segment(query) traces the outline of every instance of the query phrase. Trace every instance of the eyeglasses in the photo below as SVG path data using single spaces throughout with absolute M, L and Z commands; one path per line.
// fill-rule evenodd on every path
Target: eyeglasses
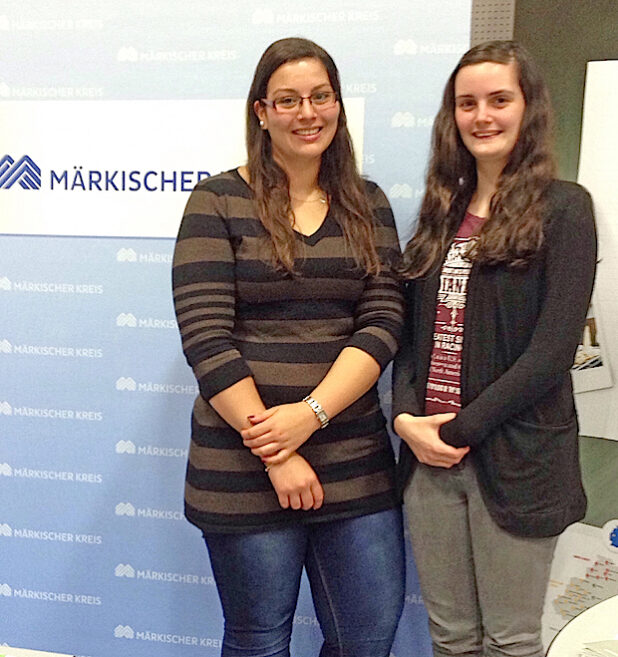
M 278 97 L 273 100 L 261 99 L 262 104 L 281 112 L 289 112 L 299 110 L 303 101 L 307 99 L 315 109 L 323 110 L 332 107 L 337 101 L 337 94 L 333 91 L 317 91 L 308 96 L 291 95 Z

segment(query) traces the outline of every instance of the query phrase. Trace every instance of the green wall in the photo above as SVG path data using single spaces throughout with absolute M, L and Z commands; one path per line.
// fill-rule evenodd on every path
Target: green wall
M 555 135 L 560 177 L 576 181 L 579 156 L 584 83 L 587 60 L 618 59 L 618 0 L 516 0 L 514 38 L 526 47 L 543 70 L 550 90 L 555 112 L 556 126 Z
M 590 60 L 618 59 L 618 0 L 516 0 L 514 38 L 526 47 L 543 70 L 553 100 L 556 127 L 555 134 L 560 176 L 570 180 L 577 179 L 586 63 Z M 618 517 L 618 443 L 610 440 L 581 437 L 580 450 L 584 482 L 589 500 L 588 511 L 584 522 L 600 527 L 609 520 Z

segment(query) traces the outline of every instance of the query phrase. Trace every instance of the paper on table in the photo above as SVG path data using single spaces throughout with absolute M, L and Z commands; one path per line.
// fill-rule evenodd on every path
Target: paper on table
M 580 657 L 618 657 L 618 640 L 607 640 L 598 642 L 584 643 L 584 649 L 580 653 Z

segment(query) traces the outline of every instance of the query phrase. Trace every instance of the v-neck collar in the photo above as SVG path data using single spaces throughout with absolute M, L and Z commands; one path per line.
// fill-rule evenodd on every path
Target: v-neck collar
M 298 231 L 293 228 L 295 235 L 302 241 L 306 244 L 310 246 L 315 246 L 320 240 L 324 236 L 323 234 L 325 231 L 325 226 L 330 218 L 330 206 L 324 218 L 318 228 L 314 232 L 309 235 L 306 235 Z
M 325 227 L 331 216 L 330 204 L 328 210 L 320 225 L 314 232 L 309 235 L 306 235 L 292 228 L 295 236 L 308 246 L 315 246 L 323 237 L 326 229 Z M 236 167 L 232 171 L 236 178 L 244 184 L 250 192 L 253 197 L 255 198 L 253 190 L 249 184 L 240 173 Z

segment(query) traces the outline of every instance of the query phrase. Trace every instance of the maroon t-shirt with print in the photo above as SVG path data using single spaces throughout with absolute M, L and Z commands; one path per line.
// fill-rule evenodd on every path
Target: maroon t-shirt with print
M 442 267 L 439 290 L 437 296 L 436 315 L 434 327 L 434 342 L 431 357 L 425 402 L 425 415 L 460 411 L 461 406 L 461 359 L 464 331 L 464 317 L 466 301 L 467 285 L 472 263 L 467 259 L 466 254 L 485 219 L 466 212 L 464 219 L 448 251 Z

